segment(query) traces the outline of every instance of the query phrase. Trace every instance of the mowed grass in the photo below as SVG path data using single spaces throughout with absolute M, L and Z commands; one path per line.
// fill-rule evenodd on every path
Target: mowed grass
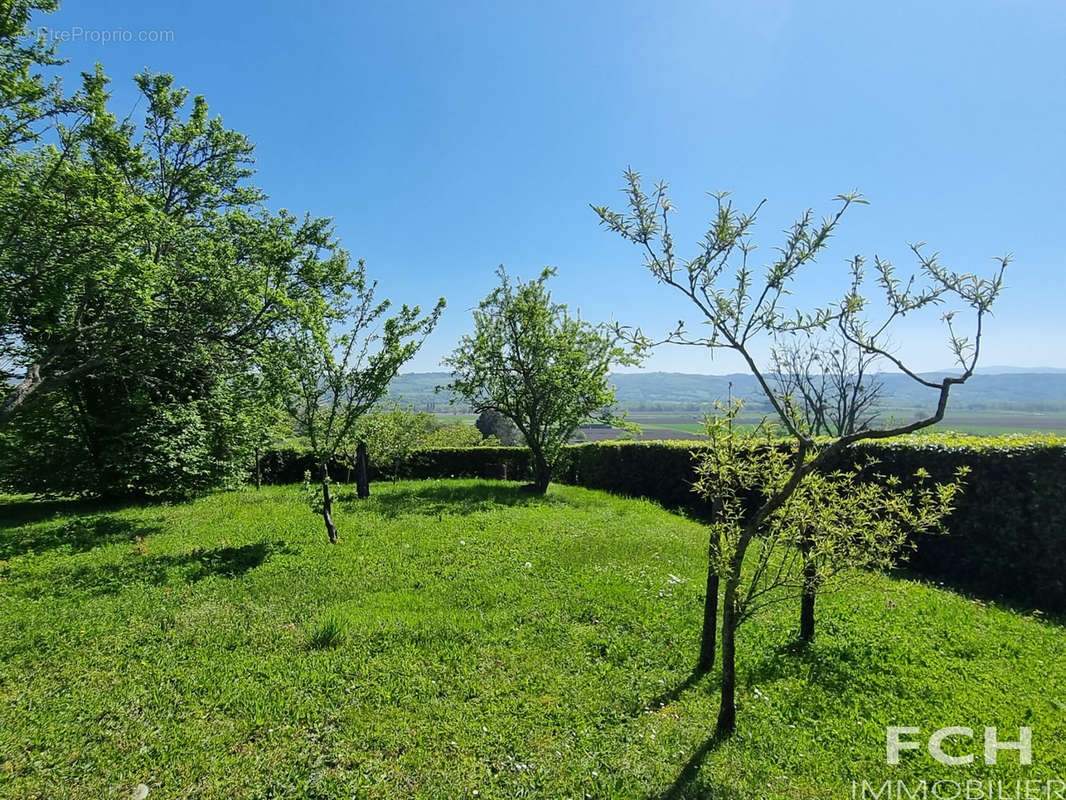
M 702 527 L 653 505 L 558 485 L 544 498 L 529 498 L 513 484 L 466 481 L 375 484 L 371 500 L 356 502 L 342 486 L 337 517 L 343 540 L 332 548 L 296 486 L 217 494 L 189 504 L 108 508 L 11 500 L 0 504 L 0 798 L 125 798 L 141 783 L 157 798 L 851 798 L 852 781 L 1053 778 L 1066 773 L 1066 631 L 1041 615 L 1001 609 L 922 584 L 874 576 L 822 602 L 817 644 L 797 651 L 794 603 L 783 604 L 741 630 L 739 732 L 730 742 L 713 741 L 716 674 L 692 673 L 702 607 L 706 546 Z M 980 741 L 946 750 L 980 754 L 970 767 L 938 766 L 925 752 L 905 753 L 901 766 L 885 765 L 885 725 L 918 726 L 926 734 L 945 726 L 999 726 L 1001 738 L 1016 738 L 1019 725 L 1033 727 L 1034 764 L 1019 768 L 1016 754 L 1004 752 L 996 766 L 984 766 Z

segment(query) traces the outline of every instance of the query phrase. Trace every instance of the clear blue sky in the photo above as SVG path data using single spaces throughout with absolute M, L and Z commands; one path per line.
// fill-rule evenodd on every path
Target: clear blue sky
M 394 300 L 430 304 L 441 294 L 450 304 L 440 326 L 409 370 L 432 370 L 470 324 L 469 310 L 491 287 L 497 263 L 525 277 L 557 264 L 556 296 L 595 320 L 613 318 L 657 331 L 693 316 L 685 304 L 642 271 L 638 252 L 600 229 L 588 202 L 617 204 L 624 166 L 671 181 L 680 252 L 692 252 L 711 209 L 705 190 L 728 189 L 745 205 L 769 198 L 757 236 L 766 257 L 782 229 L 808 206 L 828 212 L 833 195 L 858 187 L 872 203 L 855 211 L 797 295 L 802 302 L 831 299 L 841 291 L 846 256 L 878 253 L 909 270 L 907 241 L 926 240 L 956 269 L 988 271 L 992 256 L 1013 250 L 1008 292 L 988 328 L 983 363 L 1066 367 L 1066 8 L 1060 0 L 968 0 L 668 2 L 275 2 L 68 0 L 60 12 L 39 22 L 81 38 L 59 45 L 75 74 L 98 60 L 114 80 L 115 108 L 120 115 L 134 104 L 131 76 L 145 67 L 170 73 L 257 144 L 258 182 L 271 196 L 271 205 L 335 218 L 338 233 Z M 933 320 L 916 320 L 895 339 L 917 369 L 934 369 L 951 363 Z M 738 363 L 689 348 L 671 348 L 653 356 L 648 368 L 691 372 L 732 372 Z M 93 42 L 87 31 L 172 31 L 167 42 Z

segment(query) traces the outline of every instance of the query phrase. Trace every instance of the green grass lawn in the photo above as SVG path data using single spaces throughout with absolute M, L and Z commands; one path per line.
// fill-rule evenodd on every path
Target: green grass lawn
M 709 738 L 716 714 L 715 675 L 693 675 L 705 564 L 701 526 L 649 504 L 570 487 L 553 487 L 543 500 L 521 494 L 513 484 L 464 481 L 376 484 L 372 499 L 357 504 L 342 486 L 337 518 L 343 540 L 332 548 L 297 486 L 219 494 L 188 504 L 100 508 L 60 502 L 0 501 L 0 798 L 126 798 L 143 782 L 152 798 L 852 798 L 852 780 L 1010 780 L 1066 777 L 1066 631 L 1057 624 L 912 582 L 876 576 L 823 601 L 818 642 L 805 652 L 794 649 L 796 608 L 789 602 L 741 630 L 739 734 L 723 744 Z M 906 753 L 901 766 L 885 766 L 885 726 L 999 726 L 1001 738 L 1015 738 L 1020 725 L 1033 727 L 1034 764 L 1020 769 L 1015 753 L 1002 754 L 998 766 L 941 767 L 925 753 Z

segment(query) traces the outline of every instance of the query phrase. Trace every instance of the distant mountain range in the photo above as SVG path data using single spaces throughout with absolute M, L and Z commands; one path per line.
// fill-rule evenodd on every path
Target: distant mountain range
M 754 411 L 764 403 L 757 382 L 750 374 L 707 375 L 660 372 L 612 374 L 611 381 L 616 388 L 616 401 L 619 409 L 637 411 L 697 409 L 730 396 L 747 399 Z M 951 407 L 957 410 L 1066 411 L 1066 369 L 1050 368 L 1037 372 L 1022 368 L 992 366 L 980 370 L 965 384 L 953 389 Z M 401 374 L 390 385 L 390 396 L 402 404 L 440 413 L 468 410 L 461 401 L 449 406 L 451 396 L 447 391 L 435 392 L 435 388 L 448 383 L 449 375 L 443 372 Z M 874 376 L 883 382 L 883 408 L 902 409 L 927 406 L 936 397 L 933 391 L 898 373 L 884 373 Z M 945 373 L 924 373 L 923 377 L 936 378 Z
M 1066 368 L 1046 367 L 1023 367 L 999 365 L 992 365 L 990 366 L 979 366 L 976 370 L 976 374 L 988 375 L 1001 374 L 1066 374 Z

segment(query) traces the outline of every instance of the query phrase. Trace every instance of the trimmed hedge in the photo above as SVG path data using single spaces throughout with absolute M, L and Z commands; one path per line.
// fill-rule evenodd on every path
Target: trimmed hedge
M 370 463 L 370 477 L 372 481 L 401 478 L 424 479 L 445 477 L 514 480 L 530 480 L 532 474 L 530 452 L 524 447 L 484 447 L 456 448 L 449 447 L 416 450 L 400 464 L 392 466 Z M 304 451 L 295 449 L 282 449 L 265 452 L 260 463 L 263 482 L 274 484 L 287 484 L 303 482 L 305 472 L 309 470 L 317 477 L 317 467 L 311 455 Z M 329 468 L 331 477 L 335 482 L 344 483 L 354 480 L 354 469 L 342 459 L 334 459 Z
M 919 536 L 907 565 L 917 573 L 985 596 L 1004 597 L 1043 610 L 1066 613 L 1066 439 L 1050 437 L 999 437 L 995 440 L 964 440 L 949 436 L 927 436 L 860 446 L 859 452 L 872 452 L 881 462 L 883 472 L 904 477 L 922 466 L 937 480 L 948 480 L 958 466 L 967 465 L 971 470 L 954 512 L 946 521 L 946 534 Z
M 906 478 L 923 466 L 935 480 L 949 480 L 959 465 L 971 467 L 966 487 L 947 523 L 947 534 L 921 535 L 907 565 L 919 574 L 986 596 L 1003 597 L 1047 611 L 1066 612 L 1066 438 L 1047 436 L 1013 436 L 978 438 L 949 433 L 904 437 L 890 441 L 862 443 L 848 451 L 851 458 L 872 454 L 879 462 L 878 473 Z M 631 496 L 649 498 L 669 507 L 699 509 L 705 502 L 691 491 L 694 469 L 693 454 L 700 442 L 663 442 L 595 442 L 565 447 L 555 468 L 555 481 Z M 395 469 L 372 469 L 376 479 L 467 477 L 528 481 L 532 476 L 528 449 L 512 447 L 420 449 Z M 311 464 L 308 457 L 290 451 L 270 454 L 263 474 L 272 482 L 298 482 Z M 338 464 L 331 470 L 335 478 L 343 481 L 348 468 Z

